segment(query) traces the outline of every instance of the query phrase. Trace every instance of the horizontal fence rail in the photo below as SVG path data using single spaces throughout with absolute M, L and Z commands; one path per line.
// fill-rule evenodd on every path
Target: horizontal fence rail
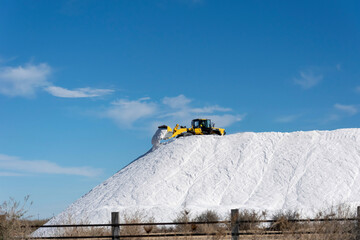
M 130 223 L 108 224 L 77 224 L 71 225 L 73 224 L 53 225 L 31 225 L 30 228 L 59 228 L 64 227 L 62 228 L 73 227 L 98 227 L 129 226 L 153 226 L 160 225 L 189 225 L 194 224 L 198 225 L 207 224 L 228 224 L 232 221 L 219 221 L 197 222 L 188 222 L 170 222 L 148 223 Z M 321 222 L 344 221 L 358 221 L 358 218 L 326 218 L 322 219 L 288 219 L 285 221 L 292 222 Z M 255 221 L 247 220 L 239 220 L 238 222 L 239 224 L 244 223 L 274 223 L 279 220 L 253 220 Z
M 119 212 L 113 212 L 111 216 L 111 223 L 107 224 L 73 224 L 41 225 L 43 226 L 35 225 L 29 227 L 34 228 L 90 228 L 99 227 L 111 229 L 111 235 L 97 236 L 50 236 L 32 237 L 20 238 L 24 239 L 91 239 L 95 238 L 100 239 L 108 239 L 119 240 L 123 238 L 129 239 L 130 238 L 155 238 L 172 237 L 199 236 L 197 237 L 206 236 L 215 236 L 220 234 L 223 236 L 231 236 L 231 240 L 238 240 L 239 236 L 266 235 L 283 235 L 291 233 L 286 231 L 262 230 L 239 230 L 240 224 L 275 224 L 280 220 L 239 220 L 239 209 L 232 209 L 231 214 L 230 221 L 210 221 L 196 222 L 192 221 L 186 222 L 162 222 L 156 223 L 152 222 L 146 223 L 119 223 Z M 197 228 L 197 226 L 206 225 L 214 225 L 217 224 L 221 224 L 227 226 L 228 230 L 224 232 L 209 232 L 205 233 L 199 232 L 167 232 L 136 234 L 130 235 L 120 234 L 120 229 L 123 227 L 136 227 L 141 226 L 145 227 L 160 226 L 187 226 Z M 294 223 L 335 222 L 354 222 L 354 229 L 348 232 L 345 231 L 343 234 L 356 234 L 355 240 L 360 240 L 360 205 L 357 209 L 357 217 L 349 218 L 325 218 L 317 219 L 319 218 L 305 219 L 286 219 L 287 222 Z M 298 230 L 296 231 L 292 231 L 291 234 L 299 234 L 303 235 L 308 234 L 328 234 L 328 232 L 321 232 Z
M 230 223 L 230 221 L 211 221 L 207 222 L 175 222 L 145 223 L 129 223 L 109 224 L 86 224 L 70 225 L 72 224 L 64 225 L 33 225 L 29 227 L 36 228 L 46 228 L 65 227 L 100 227 L 127 226 L 147 226 L 166 225 L 182 225 L 201 224 L 199 225 L 206 224 L 223 224 Z M 247 222 L 249 221 L 245 221 L 243 222 Z

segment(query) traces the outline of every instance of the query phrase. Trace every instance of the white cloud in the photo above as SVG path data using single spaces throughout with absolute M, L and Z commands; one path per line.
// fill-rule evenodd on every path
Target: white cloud
M 112 119 L 121 127 L 130 127 L 133 123 L 139 119 L 144 118 L 151 116 L 155 114 L 157 110 L 157 104 L 150 102 L 146 102 L 147 98 L 142 98 L 134 101 L 123 99 L 118 100 L 113 102 L 111 107 L 104 113 L 104 116 Z
M 0 176 L 12 176 L 10 177 L 19 176 L 25 176 L 26 174 L 17 173 L 9 172 L 0 172 Z
M 0 68 L 0 93 L 9 96 L 14 96 L 31 97 L 35 95 L 36 90 L 49 85 L 49 82 L 46 80 L 52 71 L 50 65 L 49 67 L 46 63 L 42 63 L 38 65 L 28 64 L 23 67 L 22 66 L 14 67 L 8 67 Z
M 232 109 L 230 108 L 224 108 L 217 105 L 198 108 L 189 106 L 189 104 L 193 101 L 183 95 L 180 95 L 176 97 L 164 97 L 162 103 L 172 108 L 168 113 L 164 115 L 169 116 L 185 116 L 195 114 L 211 113 L 216 112 L 225 112 L 232 111 Z
M 217 112 L 224 112 L 231 111 L 231 109 L 218 107 L 213 107 L 195 108 L 181 109 L 180 110 L 167 112 L 163 115 L 164 121 L 169 122 L 173 124 L 178 123 L 181 125 L 188 125 L 192 119 L 199 118 L 209 118 L 213 120 L 217 118 L 216 122 L 224 127 L 232 124 L 243 119 L 244 115 L 232 115 L 230 114 L 222 115 L 212 114 Z M 211 116 L 207 114 L 211 114 Z
M 193 108 L 189 109 L 190 112 L 197 113 L 209 113 L 218 112 L 216 111 L 221 112 L 228 112 L 233 110 L 230 108 L 224 108 L 216 105 L 214 106 L 199 108 Z
M 343 70 L 342 69 L 342 65 L 339 63 L 340 64 L 336 64 L 336 69 L 339 71 Z
M 280 117 L 275 120 L 277 122 L 283 123 L 287 123 L 292 122 L 299 118 L 299 115 L 287 115 L 289 116 L 284 116 Z
M 342 111 L 350 115 L 354 115 L 358 112 L 358 108 L 356 106 L 352 105 L 348 105 L 338 104 L 338 103 L 333 106 L 338 110 Z
M 10 62 L 16 59 L 18 57 L 12 56 L 14 57 L 5 58 L 1 56 L 0 57 L 0 64 L 1 64 L 5 63 Z
M 176 97 L 164 97 L 163 101 L 163 104 L 170 106 L 170 107 L 175 109 L 184 108 L 193 100 L 187 98 L 183 95 L 180 95 Z
M 86 88 L 80 88 L 73 90 L 71 90 L 56 86 L 50 86 L 45 88 L 46 91 L 52 95 L 57 97 L 68 98 L 85 98 L 102 96 L 113 92 L 113 90 L 107 89 L 93 89 L 88 87 Z
M 325 118 L 324 122 L 327 123 L 325 122 L 333 121 L 337 121 L 341 119 L 341 117 L 337 114 L 331 114 L 326 118 Z
M 223 115 L 212 115 L 204 116 L 204 118 L 206 118 L 211 119 L 213 123 L 217 123 L 215 127 L 219 127 L 222 128 L 227 127 L 235 123 L 236 122 L 243 120 L 245 116 L 245 114 L 241 115 L 236 115 L 227 114 Z
M 0 170 L 3 172 L 0 172 L 0 176 L 16 176 L 30 174 L 58 174 L 73 175 L 77 175 L 91 177 L 99 175 L 102 171 L 100 169 L 96 169 L 89 167 L 64 167 L 60 166 L 55 163 L 47 161 L 41 160 L 37 160 L 31 161 L 23 160 L 17 157 L 8 155 L 0 154 Z
M 230 108 L 225 108 L 217 105 L 201 107 L 193 107 L 189 105 L 192 101 L 183 95 L 180 95 L 176 97 L 165 97 L 162 103 L 171 107 L 164 112 L 162 116 L 164 122 L 168 122 L 172 124 L 178 123 L 181 125 L 188 125 L 192 119 L 199 118 L 210 118 L 212 121 L 217 123 L 219 127 L 225 127 L 229 126 L 234 123 L 242 120 L 246 115 L 236 115 L 230 114 L 220 115 L 215 113 L 222 112 L 230 112 L 233 110 Z
M 114 92 L 114 90 L 108 89 L 94 89 L 89 87 L 83 88 L 79 88 L 72 90 L 57 86 L 54 86 L 48 79 L 52 73 L 52 69 L 47 63 L 42 63 L 37 65 L 32 64 L 28 64 L 24 66 L 12 67 L 6 67 L 0 68 L 0 94 L 15 97 L 15 96 L 26 97 L 33 97 L 39 89 L 43 89 L 50 94 L 57 97 L 68 98 L 86 98 L 102 96 Z
M 141 126 L 147 126 L 153 130 L 156 126 L 165 124 L 173 126 L 177 123 L 181 125 L 188 125 L 192 119 L 199 118 L 210 118 L 220 126 L 218 127 L 225 127 L 243 119 L 245 115 L 230 114 L 221 115 L 216 113 L 231 112 L 232 108 L 225 108 L 217 105 L 201 107 L 193 107 L 189 104 L 193 101 L 183 95 L 180 95 L 176 97 L 164 97 L 161 103 L 152 102 L 148 101 L 150 98 L 143 98 L 136 100 L 127 100 L 123 99 L 113 102 L 111 107 L 109 107 L 106 111 L 102 113 L 102 116 L 113 120 L 122 128 L 131 127 L 135 121 L 147 120 L 146 124 L 141 124 Z
M 296 78 L 294 78 L 294 82 L 302 87 L 302 88 L 307 89 L 311 88 L 318 84 L 323 78 L 323 75 L 319 74 L 315 74 L 313 71 L 309 70 L 307 71 L 300 71 L 300 77 Z

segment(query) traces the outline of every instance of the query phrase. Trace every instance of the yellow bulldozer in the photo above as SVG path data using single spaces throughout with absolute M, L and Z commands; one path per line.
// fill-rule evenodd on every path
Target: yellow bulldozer
M 173 130 L 170 126 L 165 125 L 159 126 L 157 131 L 153 137 L 152 140 L 152 144 L 157 146 L 160 142 L 160 140 L 167 140 L 176 137 L 182 137 L 194 135 L 224 135 L 226 134 L 225 129 L 221 128 L 215 128 L 214 123 L 212 123 L 210 119 L 193 119 L 191 123 L 191 127 L 189 129 L 185 126 L 179 126 L 179 124 L 176 125 Z

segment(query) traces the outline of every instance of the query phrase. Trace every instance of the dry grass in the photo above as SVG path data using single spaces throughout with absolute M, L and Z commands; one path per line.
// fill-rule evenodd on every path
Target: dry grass
M 312 226 L 317 232 L 321 232 L 324 238 L 321 239 L 324 239 L 334 240 L 337 239 L 350 240 L 355 239 L 357 227 L 356 222 L 352 221 L 331 221 L 332 219 L 341 218 L 356 218 L 356 213 L 352 212 L 350 207 L 345 205 L 339 205 L 318 213 L 316 217 L 318 219 L 326 219 L 329 221 L 319 222 L 315 222 Z
M 52 229 L 52 235 L 57 236 L 71 237 L 75 237 L 80 236 L 80 237 L 91 236 L 108 236 L 112 235 L 109 228 L 99 227 L 67 227 L 65 228 L 56 228 Z M 67 218 L 60 223 L 62 225 L 73 225 L 90 224 L 90 221 L 86 220 L 84 220 L 80 222 L 74 222 L 72 215 L 68 215 Z
M 263 227 L 265 228 L 252 229 L 257 231 L 258 235 L 251 237 L 240 237 L 239 239 L 281 239 L 296 240 L 294 239 L 303 240 L 356 240 L 356 221 L 331 221 L 332 219 L 343 218 L 355 218 L 356 214 L 352 212 L 349 206 L 343 205 L 338 205 L 327 210 L 319 212 L 314 219 L 324 219 L 328 221 L 318 221 L 312 222 L 308 221 L 304 222 L 296 222 L 292 221 L 300 218 L 301 217 L 299 213 L 295 211 L 278 212 L 271 218 L 277 222 L 271 224 L 269 228 Z M 266 235 L 269 231 L 274 233 L 276 232 L 282 232 L 282 235 Z
M 300 229 L 302 224 L 298 222 L 294 222 L 293 220 L 299 219 L 301 215 L 296 211 L 289 210 L 284 212 L 282 211 L 277 212 L 273 215 L 272 219 L 276 221 L 272 225 L 271 223 L 270 229 L 276 231 L 288 231 L 292 232 Z
M 275 222 L 269 226 L 262 225 L 256 222 L 257 221 L 266 218 L 266 212 L 259 213 L 254 211 L 245 210 L 239 211 L 239 221 L 249 221 L 240 224 L 239 228 L 241 234 L 249 234 L 247 235 L 240 235 L 238 239 L 245 240 L 266 239 L 283 240 L 355 240 L 356 234 L 356 226 L 354 222 L 347 221 L 339 222 L 330 220 L 336 218 L 352 218 L 356 215 L 351 212 L 349 207 L 343 205 L 324 211 L 317 213 L 317 219 L 327 219 L 330 221 L 318 222 L 292 222 L 301 217 L 299 213 L 295 211 L 277 212 L 272 218 Z M 230 225 L 221 224 L 191 224 L 188 222 L 209 222 L 221 220 L 218 214 L 213 211 L 206 211 L 193 218 L 190 217 L 190 211 L 184 209 L 173 222 L 184 222 L 190 224 L 180 225 L 170 228 L 155 228 L 151 226 L 147 232 L 146 227 L 141 228 L 140 226 L 130 227 L 126 230 L 127 234 L 165 233 L 180 234 L 190 234 L 187 236 L 161 237 L 162 240 L 200 240 L 211 239 L 216 240 L 227 239 L 231 239 L 231 236 L 227 235 L 230 231 Z M 135 214 L 135 217 L 127 217 L 126 223 L 145 222 L 141 216 Z M 215 233 L 215 235 L 199 236 L 189 236 L 194 233 Z M 138 239 L 161 239 L 154 236 L 154 238 L 135 238 Z M 274 234 L 276 233 L 284 233 L 282 234 Z
M 255 211 L 256 210 L 245 210 L 247 209 L 239 211 L 239 215 L 238 220 L 240 221 L 239 228 L 240 232 L 242 230 L 258 230 L 260 227 L 260 223 L 256 221 L 258 221 L 266 218 L 267 213 L 264 211 L 260 213 Z
M 215 235 L 210 236 L 207 236 L 207 239 L 211 239 L 216 240 L 225 239 L 226 235 L 226 234 L 229 230 L 229 228 L 228 224 L 200 224 L 196 225 L 192 224 L 195 226 L 192 226 L 192 231 L 199 233 L 215 233 Z M 219 221 L 221 220 L 220 216 L 214 211 L 212 210 L 208 210 L 201 213 L 191 220 L 193 222 L 214 222 Z
M 356 214 L 346 205 L 340 205 L 320 212 L 316 215 L 316 219 L 324 219 L 327 221 L 305 222 L 292 222 L 301 217 L 299 213 L 295 211 L 278 212 L 272 216 L 274 223 L 270 225 L 260 224 L 255 221 L 267 218 L 265 213 L 258 213 L 254 211 L 244 210 L 239 211 L 239 221 L 248 221 L 239 224 L 240 234 L 249 234 L 238 236 L 242 240 L 264 239 L 295 240 L 356 240 L 357 221 L 330 221 L 336 218 L 355 218 Z M 184 240 L 201 240 L 210 239 L 214 240 L 231 239 L 231 236 L 227 235 L 230 231 L 230 224 L 207 224 L 206 222 L 215 222 L 222 220 L 216 212 L 208 210 L 192 218 L 189 210 L 183 210 L 174 221 L 188 223 L 183 225 L 175 225 L 172 227 L 144 226 L 127 226 L 119 228 L 122 236 L 156 234 L 168 233 L 175 234 L 185 234 L 185 236 L 163 237 L 143 238 L 139 237 L 135 238 L 124 237 L 120 239 L 131 240 L 139 239 Z M 43 224 L 46 220 L 41 221 L 31 220 L 26 216 L 28 206 L 31 205 L 27 196 L 22 204 L 12 199 L 5 202 L 0 205 L 0 240 L 4 240 L 18 238 L 26 238 L 32 232 L 31 225 L 38 225 Z M 53 229 L 52 235 L 72 237 L 79 236 L 107 236 L 111 235 L 111 229 L 102 227 L 71 227 L 69 228 Z M 136 212 L 132 214 L 123 214 L 123 219 L 122 223 L 153 223 L 155 219 L 144 216 L 141 212 Z M 61 223 L 69 225 L 74 224 L 72 216 L 68 216 L 68 218 Z M 204 233 L 208 236 L 190 236 L 190 234 Z M 90 222 L 86 220 L 78 224 L 87 224 Z M 204 224 L 189 223 L 191 222 L 205 222 Z M 280 235 L 268 234 L 270 233 L 283 233 Z
M 25 196 L 23 203 L 16 201 L 11 197 L 8 201 L 4 201 L 0 206 L 0 240 L 10 239 L 16 237 L 23 238 L 30 234 L 32 230 L 30 227 L 32 221 L 28 220 L 31 217 L 27 216 L 26 217 L 28 210 L 27 210 L 32 203 L 29 200 L 29 196 Z
M 179 222 L 186 223 L 186 224 L 180 225 L 175 225 L 174 231 L 176 232 L 180 232 L 187 233 L 192 232 L 195 228 L 195 226 L 191 226 L 190 224 L 187 224 L 188 222 L 191 222 L 191 214 L 189 210 L 185 209 L 179 213 L 177 217 L 173 220 L 174 223 Z
M 146 233 L 144 232 L 149 232 L 149 233 L 153 231 L 153 227 L 151 226 L 126 226 L 120 228 L 120 235 L 141 235 Z M 124 223 L 128 224 L 135 223 L 143 223 L 147 221 L 144 221 L 145 217 L 138 211 L 132 214 L 125 213 L 124 216 Z M 130 239 L 128 238 L 123 238 L 126 239 Z M 136 238 L 131 238 L 134 239 L 138 239 Z

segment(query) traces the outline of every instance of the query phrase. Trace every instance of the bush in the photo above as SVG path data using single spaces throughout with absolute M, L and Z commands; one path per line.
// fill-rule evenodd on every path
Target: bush
M 245 210 L 240 210 L 239 213 L 238 221 L 240 222 L 239 225 L 239 230 L 251 230 L 258 229 L 260 225 L 260 223 L 256 221 L 258 221 L 265 217 L 266 216 L 266 212 L 265 211 L 261 213 L 254 211 L 256 210 L 251 210 L 243 209 Z
M 356 234 L 357 222 L 347 221 L 331 221 L 332 219 L 345 218 L 356 218 L 356 213 L 352 212 L 350 207 L 346 205 L 342 204 L 341 205 L 335 206 L 323 211 L 317 213 L 316 218 L 319 219 L 326 219 L 330 221 L 316 222 L 313 226 L 316 232 L 323 234 L 326 239 L 333 240 L 337 239 L 350 240 L 355 239 Z
M 220 217 L 215 211 L 211 210 L 206 210 L 195 217 L 192 221 L 193 222 L 215 222 L 220 221 Z M 192 226 L 192 230 L 197 232 L 201 232 L 205 233 L 214 232 L 218 231 L 220 229 L 220 225 L 218 224 L 193 224 Z
M 185 209 L 179 213 L 177 217 L 172 221 L 175 223 L 179 222 L 183 223 L 187 223 L 186 224 L 176 224 L 174 230 L 177 232 L 189 232 L 193 230 L 194 228 L 194 226 L 192 227 L 187 224 L 189 222 L 191 221 L 190 216 L 190 211 L 186 209 Z
M 75 237 L 94 236 L 103 236 L 110 235 L 110 231 L 108 228 L 102 227 L 65 227 L 63 228 L 51 228 L 47 234 L 47 236 L 51 235 L 59 237 Z M 90 224 L 89 220 L 85 219 L 79 222 L 78 221 L 74 221 L 74 217 L 70 214 L 68 214 L 65 220 L 61 221 L 60 225 L 83 225 Z
M 120 228 L 120 234 L 123 235 L 136 235 L 149 234 L 154 232 L 158 232 L 158 228 L 156 226 L 152 225 L 140 225 L 136 226 L 125 226 Z M 141 211 L 137 211 L 135 212 L 130 214 L 126 213 L 124 215 L 124 221 L 126 224 L 137 223 L 153 223 L 154 221 L 153 217 L 148 217 L 140 212 Z M 137 239 L 135 238 L 131 238 L 131 240 Z M 126 239 L 128 238 L 123 238 Z M 141 239 L 143 238 L 138 238 Z
M 297 222 L 292 221 L 300 218 L 300 214 L 296 211 L 288 210 L 286 211 L 279 211 L 273 215 L 272 219 L 276 221 L 275 222 L 271 224 L 270 228 L 271 230 L 280 231 L 292 231 L 298 229 L 300 229 L 299 228 L 301 224 Z
M 198 215 L 192 220 L 195 222 L 213 222 L 220 221 L 220 217 L 215 211 L 211 210 L 207 210 Z
M 28 207 L 33 203 L 29 202 L 29 196 L 26 196 L 24 199 L 23 203 L 22 203 L 11 198 L 7 201 L 4 201 L 0 206 L 0 240 L 17 237 L 23 238 L 30 234 L 31 230 L 27 220 L 30 216 L 26 216 Z

